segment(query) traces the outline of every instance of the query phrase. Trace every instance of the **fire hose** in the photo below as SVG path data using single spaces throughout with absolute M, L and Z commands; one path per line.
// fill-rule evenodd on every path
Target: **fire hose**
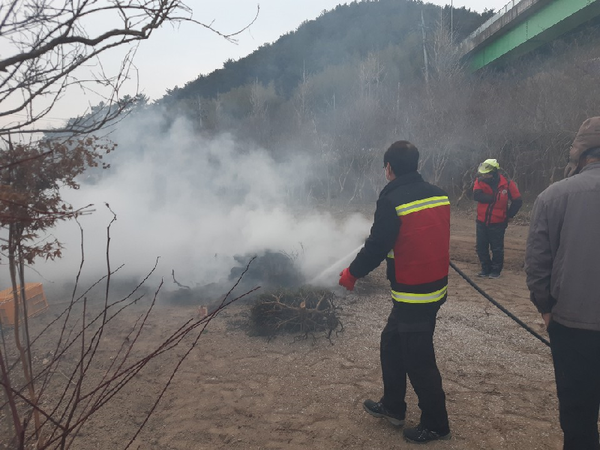
M 479 293 L 504 313 L 536 338 L 548 346 L 550 346 L 550 343 L 526 324 L 500 304 L 484 291 L 463 272 L 450 260 L 450 266 L 469 284 Z M 341 270 L 343 263 L 358 252 L 362 248 L 364 244 L 361 244 L 358 248 L 349 253 L 313 279 L 309 284 L 313 284 L 329 275 L 334 271 Z
M 526 324 L 514 315 L 484 291 L 475 283 L 450 260 L 450 266 L 469 284 L 479 293 L 499 309 L 523 328 L 539 340 L 548 346 L 551 344 L 543 337 L 536 332 Z

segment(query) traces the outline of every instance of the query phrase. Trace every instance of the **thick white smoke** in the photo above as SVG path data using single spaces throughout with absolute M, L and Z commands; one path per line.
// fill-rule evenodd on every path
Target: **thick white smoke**
M 329 213 L 317 211 L 297 202 L 291 192 L 302 192 L 310 170 L 309 157 L 300 157 L 278 164 L 263 150 L 249 147 L 227 135 L 209 140 L 199 137 L 185 120 L 178 120 L 166 129 L 160 116 L 144 114 L 122 122 L 112 137 L 118 144 L 112 167 L 102 173 L 94 185 L 89 178 L 78 191 L 65 191 L 64 196 L 75 208 L 94 203 L 96 212 L 79 220 L 84 230 L 85 265 L 83 273 L 93 277 L 106 272 L 106 228 L 113 215 L 103 204 L 108 203 L 118 217 L 111 228 L 111 268 L 125 264 L 119 276 L 141 278 L 154 264 L 155 259 L 160 256 L 158 274 L 170 283 L 173 269 L 178 281 L 189 286 L 200 286 L 225 279 L 236 262 L 232 257 L 266 250 L 281 251 L 293 256 L 309 281 L 364 242 L 371 222 L 358 213 L 338 223 Z M 74 278 L 80 262 L 79 228 L 74 222 L 60 224 L 53 234 L 66 245 L 62 260 L 36 267 L 47 281 L 61 281 Z M 334 286 L 337 282 L 337 271 L 318 279 L 321 284 Z

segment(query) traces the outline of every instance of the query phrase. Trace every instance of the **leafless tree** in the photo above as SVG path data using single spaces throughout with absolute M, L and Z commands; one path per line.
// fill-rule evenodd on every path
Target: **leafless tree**
M 371 99 L 373 95 L 377 93 L 383 81 L 385 72 L 385 68 L 376 54 L 370 53 L 365 60 L 364 60 L 359 64 L 358 73 L 360 92 L 362 98 Z
M 311 80 L 308 76 L 304 67 L 302 75 L 302 78 L 295 91 L 293 98 L 293 103 L 297 121 L 298 129 L 302 130 L 305 123 L 311 119 L 311 107 L 310 103 L 311 99 L 311 92 L 312 88 L 311 84 Z
M 10 0 L 0 3 L 0 118 L 6 122 L 0 129 L 0 135 L 17 132 L 28 133 L 58 131 L 89 133 L 101 128 L 121 115 L 132 104 L 121 97 L 121 89 L 133 70 L 133 61 L 137 45 L 151 36 L 155 30 L 167 24 L 194 23 L 231 41 L 246 28 L 232 33 L 225 33 L 214 28 L 212 24 L 196 20 L 190 7 L 180 0 L 59 0 L 50 2 L 45 0 Z M 105 107 L 98 110 L 96 116 L 82 120 L 73 120 L 62 130 L 50 130 L 36 124 L 51 112 L 71 87 L 100 94 L 104 99 Z M 100 56 L 118 48 L 126 50 L 119 67 L 113 74 L 105 70 Z
M 158 260 L 145 278 L 126 295 L 114 298 L 111 293 L 111 280 L 120 269 L 110 266 L 110 229 L 116 215 L 107 227 L 106 255 L 107 259 L 106 274 L 81 293 L 79 281 L 85 261 L 83 249 L 83 229 L 81 229 L 81 265 L 70 300 L 60 314 L 27 342 L 25 358 L 6 342 L 9 338 L 3 334 L 0 349 L 0 386 L 4 394 L 0 399 L 0 411 L 6 411 L 6 422 L 12 425 L 11 431 L 4 435 L 0 429 L 0 448 L 68 449 L 77 447 L 78 440 L 94 416 L 118 397 L 120 393 L 157 359 L 177 348 L 181 350 L 172 367 L 162 367 L 168 372 L 166 381 L 159 388 L 155 399 L 132 436 L 123 436 L 123 449 L 129 448 L 154 412 L 183 362 L 197 345 L 207 326 L 225 307 L 257 289 L 253 289 L 234 298 L 232 294 L 251 264 L 251 260 L 234 285 L 215 307 L 186 321 L 148 351 L 138 349 L 155 307 L 162 281 L 148 302 L 143 287 L 156 268 Z M 94 287 L 105 284 L 104 298 L 101 303 L 89 301 L 90 292 Z M 118 348 L 106 347 L 105 335 L 120 336 Z M 23 301 L 17 313 L 21 321 L 27 314 Z M 54 349 L 40 357 L 41 348 L 48 349 L 47 339 L 51 341 Z M 125 312 L 135 315 L 132 322 L 119 320 Z M 22 366 L 30 368 L 25 376 L 19 376 L 17 369 Z
M 23 156 L 0 161 L 3 182 L 0 188 L 0 209 L 2 225 L 16 230 L 14 242 L 9 240 L 6 249 L 12 257 L 10 266 L 15 309 L 14 346 L 7 345 L 7 337 L 1 332 L 0 365 L 0 411 L 6 412 L 6 422 L 12 423 L 12 433 L 0 440 L 11 448 L 69 448 L 88 419 L 115 396 L 150 360 L 180 344 L 192 331 L 200 329 L 184 357 L 188 355 L 199 339 L 206 324 L 228 301 L 208 315 L 184 325 L 154 351 L 135 360 L 131 353 L 154 303 L 133 327 L 99 384 L 90 384 L 88 379 L 104 328 L 125 308 L 138 300 L 137 289 L 122 300 L 112 300 L 109 295 L 110 278 L 114 271 L 110 268 L 107 236 L 107 270 L 105 303 L 98 315 L 89 321 L 85 294 L 77 297 L 74 290 L 69 307 L 52 326 L 62 327 L 56 349 L 44 368 L 35 363 L 32 350 L 39 338 L 30 334 L 23 267 L 34 259 L 22 244 L 53 221 L 76 217 L 78 212 L 48 205 L 47 191 L 57 186 L 40 184 L 44 176 L 70 171 L 68 162 L 76 156 L 73 141 L 64 135 L 85 134 L 83 147 L 90 148 L 91 133 L 118 119 L 131 107 L 137 96 L 122 96 L 122 87 L 133 71 L 133 60 L 138 44 L 163 25 L 190 22 L 201 26 L 231 41 L 244 29 L 228 34 L 194 18 L 190 7 L 180 0 L 10 0 L 0 3 L 0 149 L 6 157 L 15 149 L 21 149 Z M 40 125 L 71 88 L 96 93 L 104 98 L 101 107 L 94 108 L 59 128 L 50 129 Z M 67 351 L 78 356 L 77 363 L 71 367 L 58 397 L 46 396 L 47 404 L 42 400 L 62 360 Z M 13 135 L 60 132 L 61 142 L 46 139 L 28 144 L 14 143 Z M 105 71 L 101 56 L 118 48 L 124 51 L 120 65 L 113 73 Z M 60 256 L 60 242 L 56 247 L 37 249 L 51 257 Z M 18 191 L 16 181 L 30 180 L 34 188 Z M 81 314 L 74 323 L 69 321 L 75 307 L 81 307 Z M 97 154 L 81 164 L 90 166 Z M 173 376 L 183 360 L 173 370 Z M 172 375 L 160 395 L 169 385 Z M 22 175 L 15 180 L 15 172 Z M 58 161 L 63 155 L 66 162 Z

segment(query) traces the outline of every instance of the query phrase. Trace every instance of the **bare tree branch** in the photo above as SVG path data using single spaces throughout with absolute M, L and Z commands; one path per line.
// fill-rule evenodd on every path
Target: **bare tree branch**
M 24 117 L 0 128 L 0 135 L 17 131 L 27 133 L 52 132 L 65 132 L 88 133 L 99 129 L 121 116 L 131 105 L 132 96 L 125 102 L 119 93 L 125 82 L 130 79 L 136 47 L 140 42 L 149 38 L 155 30 L 167 24 L 193 23 L 235 44 L 235 37 L 250 27 L 256 21 L 259 11 L 258 5 L 256 16 L 242 29 L 229 33 L 216 29 L 213 24 L 194 19 L 192 9 L 181 0 L 86 0 L 75 3 L 69 0 L 49 2 L 42 0 L 12 0 L 10 4 L 0 6 L 0 47 L 6 49 L 0 57 L 0 117 Z M 105 92 L 105 107 L 97 117 L 84 123 L 75 121 L 57 130 L 36 126 L 37 122 L 49 114 L 70 88 L 76 86 L 86 90 Z M 102 70 L 101 55 L 117 48 L 129 48 L 116 75 L 109 75 Z M 88 74 L 92 67 L 100 67 L 100 72 Z M 101 24 L 110 24 L 108 29 Z

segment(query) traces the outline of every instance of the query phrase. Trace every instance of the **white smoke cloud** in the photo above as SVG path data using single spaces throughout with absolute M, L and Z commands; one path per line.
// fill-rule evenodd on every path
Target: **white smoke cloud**
M 300 203 L 289 193 L 302 191 L 304 180 L 310 180 L 309 157 L 298 157 L 285 163 L 276 163 L 266 151 L 237 142 L 228 134 L 208 141 L 194 133 L 189 122 L 180 118 L 166 130 L 160 116 L 145 114 L 134 119 L 123 121 L 112 137 L 118 144 L 112 167 L 103 173 L 95 185 L 84 182 L 78 191 L 65 191 L 64 196 L 75 208 L 94 203 L 96 213 L 79 218 L 84 231 L 85 262 L 84 273 L 92 277 L 106 273 L 106 228 L 113 216 L 103 203 L 108 203 L 118 218 L 111 228 L 111 268 L 126 264 L 118 276 L 143 277 L 154 264 L 156 257 L 161 257 L 157 273 L 170 283 L 172 269 L 182 284 L 200 286 L 225 279 L 236 262 L 232 257 L 266 250 L 281 251 L 297 257 L 296 261 L 307 279 L 312 279 L 364 242 L 371 222 L 357 214 L 338 222 L 328 212 L 320 212 Z M 60 225 L 53 233 L 66 247 L 61 261 L 35 266 L 46 280 L 59 281 L 74 277 L 80 262 L 79 229 L 74 221 Z M 337 271 L 320 278 L 321 285 L 337 285 Z

